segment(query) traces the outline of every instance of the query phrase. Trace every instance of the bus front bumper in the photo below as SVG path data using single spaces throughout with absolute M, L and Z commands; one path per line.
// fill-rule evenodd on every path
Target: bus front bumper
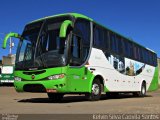
M 66 79 L 64 78 L 61 79 L 53 80 L 49 80 L 33 81 L 27 80 L 29 81 L 14 81 L 14 86 L 17 92 L 47 92 L 45 93 L 50 92 L 58 93 L 56 92 L 63 93 L 67 92 L 66 81 Z
M 7 80 L 0 80 L 0 83 L 3 83 L 1 84 L 6 83 L 14 83 L 14 80 L 10 80 L 6 79 Z

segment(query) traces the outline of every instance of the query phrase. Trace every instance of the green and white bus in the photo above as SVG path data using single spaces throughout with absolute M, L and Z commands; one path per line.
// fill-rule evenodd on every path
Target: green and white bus
M 90 18 L 81 14 L 73 13 L 69 13 L 46 17 L 31 22 L 26 25 L 22 34 L 22 35 L 15 33 L 9 33 L 4 40 L 3 48 L 6 48 L 6 44 L 9 37 L 15 37 L 20 39 L 16 55 L 16 59 L 14 75 L 15 77 L 14 85 L 17 92 L 38 92 L 47 93 L 49 98 L 57 101 L 62 99 L 64 94 L 85 94 L 88 100 L 99 100 L 101 96 L 101 93 L 113 93 L 128 92 L 138 96 L 145 96 L 146 91 L 152 91 L 158 89 L 158 77 L 157 56 L 155 52 L 138 44 L 135 42 L 103 26 L 94 21 Z
M 13 66 L 9 65 L 3 65 L 1 70 L 0 71 L 1 76 L 0 74 L 1 78 L 0 79 L 0 84 L 9 84 L 9 83 L 13 84 L 14 82 L 14 73 L 13 75 L 14 71 L 14 66 L 12 65 Z

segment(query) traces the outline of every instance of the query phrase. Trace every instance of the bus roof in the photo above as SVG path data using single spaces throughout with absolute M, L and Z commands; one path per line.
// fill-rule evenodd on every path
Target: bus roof
M 118 33 L 111 29 L 102 25 L 90 18 L 82 14 L 76 13 L 65 13 L 63 14 L 59 14 L 51 16 L 49 16 L 35 20 L 29 23 L 30 24 L 36 22 L 41 21 L 45 19 L 50 19 L 51 18 L 63 16 L 68 16 L 66 15 L 72 16 L 76 18 L 81 18 L 86 19 L 95 23 L 108 30 L 126 39 L 127 40 L 132 42 L 150 51 L 154 53 L 156 53 L 154 51 L 150 49 L 139 44 L 133 40 L 124 36 L 123 35 Z
M 70 16 L 74 16 L 76 18 L 82 18 L 92 21 L 94 20 L 84 15 L 76 13 L 65 13 L 63 14 L 59 14 L 51 16 L 49 16 L 35 20 L 29 23 L 29 24 L 32 23 L 40 21 L 46 19 L 54 18 L 55 17 L 65 16 L 69 15 Z

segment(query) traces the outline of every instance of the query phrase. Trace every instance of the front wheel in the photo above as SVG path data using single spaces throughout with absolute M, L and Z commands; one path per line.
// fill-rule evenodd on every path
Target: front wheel
M 90 101 L 96 101 L 100 99 L 101 95 L 101 90 L 102 92 L 100 80 L 99 79 L 95 79 L 92 84 L 92 89 L 91 93 L 87 93 L 85 94 L 86 98 Z
M 56 93 L 47 93 L 49 99 L 50 99 L 55 102 L 60 102 L 63 98 L 64 94 Z

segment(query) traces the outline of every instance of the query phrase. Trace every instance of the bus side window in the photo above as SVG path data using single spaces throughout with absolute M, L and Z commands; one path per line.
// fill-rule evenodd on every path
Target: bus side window
M 118 46 L 116 37 L 114 33 L 110 33 L 110 48 L 113 53 L 118 53 Z
M 104 34 L 105 34 L 103 29 L 99 27 L 95 27 L 94 30 L 94 46 L 96 46 L 98 48 L 102 48 L 102 49 L 106 48 L 106 40 L 103 38 L 105 37 Z
M 71 43 L 71 54 L 70 65 L 73 66 L 77 66 L 81 65 L 81 38 L 75 35 L 73 35 Z
M 104 30 L 104 46 L 108 51 L 109 49 L 110 39 L 109 38 L 109 34 L 108 30 Z
M 118 44 L 118 54 L 122 55 L 123 53 L 123 42 L 120 36 L 118 36 L 116 37 Z

